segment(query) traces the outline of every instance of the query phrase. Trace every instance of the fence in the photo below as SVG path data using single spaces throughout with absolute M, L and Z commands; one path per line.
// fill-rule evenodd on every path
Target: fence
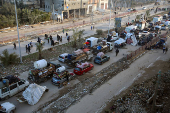
M 145 51 L 145 48 L 146 46 L 149 47 L 153 45 L 160 40 L 160 37 L 162 37 L 166 35 L 168 33 L 165 33 L 161 35 L 156 37 L 149 42 L 145 44 L 145 45 L 134 51 L 127 55 L 127 60 L 128 60 L 134 57 L 144 51 Z
M 63 26 L 56 27 L 48 29 L 44 29 L 42 30 L 30 32 L 28 33 L 20 34 L 20 39 L 21 41 L 27 39 L 28 37 L 40 35 L 45 34 L 50 34 L 54 32 L 56 32 L 63 29 L 63 28 L 66 29 L 70 29 L 74 27 L 84 26 L 86 25 L 90 25 L 91 23 L 91 21 L 87 21 L 83 22 L 76 22 L 76 23 Z M 2 44 L 16 41 L 18 40 L 17 35 L 13 35 L 15 36 L 2 37 L 1 42 L 0 40 L 0 44 Z M 94 22 L 99 22 L 109 20 L 110 17 L 108 16 L 105 17 L 96 19 L 95 18 Z M 133 13 L 135 12 L 128 12 L 126 13 L 119 14 L 115 15 L 112 15 L 111 18 L 114 18 L 119 17 Z

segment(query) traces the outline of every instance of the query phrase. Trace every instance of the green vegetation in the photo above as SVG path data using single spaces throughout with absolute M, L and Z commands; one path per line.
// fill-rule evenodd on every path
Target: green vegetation
M 103 30 L 97 29 L 99 30 L 96 30 L 97 35 L 103 35 Z
M 17 9 L 18 21 L 19 25 L 25 25 L 34 24 L 39 22 L 46 21 L 50 20 L 51 15 L 50 13 L 46 13 L 38 10 L 38 9 L 31 10 L 25 7 L 20 4 L 16 6 L 20 7 Z M 16 26 L 15 9 L 14 4 L 6 3 L 4 3 L 0 11 L 0 29 L 8 27 L 12 27 Z
M 5 49 L 2 53 L 2 55 L 0 55 L 0 60 L 4 66 L 7 66 L 11 64 L 15 64 L 18 60 L 18 56 L 15 52 L 10 54 L 9 53 L 7 49 Z
M 39 55 L 39 59 L 42 59 L 42 49 L 45 47 L 43 47 L 45 44 L 45 42 L 41 43 L 37 43 L 35 44 L 36 46 L 36 51 L 38 51 Z

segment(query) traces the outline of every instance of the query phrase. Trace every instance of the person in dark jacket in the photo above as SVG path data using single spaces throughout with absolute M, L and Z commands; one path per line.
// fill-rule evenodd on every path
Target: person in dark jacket
M 13 46 L 14 44 L 14 48 L 12 48 L 16 50 L 16 43 L 14 42 Z
M 26 48 L 26 54 L 28 52 L 28 48 L 26 44 L 25 50 Z
M 116 52 L 116 56 L 117 56 L 119 52 L 118 47 L 115 52 Z

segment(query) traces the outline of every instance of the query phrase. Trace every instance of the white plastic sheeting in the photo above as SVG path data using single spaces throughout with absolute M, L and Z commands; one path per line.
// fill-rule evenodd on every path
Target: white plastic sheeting
M 58 68 L 57 67 L 56 72 L 62 72 L 66 70 L 65 66 L 62 66 Z
M 131 45 L 136 46 L 137 45 L 137 41 L 135 36 L 134 33 L 131 37 L 131 38 L 133 42 L 132 44 L 131 42 Z
M 41 86 L 34 83 L 32 85 L 31 83 L 25 91 L 24 91 L 22 95 L 23 95 L 24 99 L 26 99 L 28 103 L 28 104 L 33 105 L 35 105 L 40 99 L 43 94 L 47 88 L 46 86 Z
M 121 44 L 127 42 L 123 39 L 121 38 L 120 37 L 118 41 L 117 39 L 114 43 L 115 44 Z
M 102 58 L 104 55 L 104 53 L 103 52 L 99 52 L 97 55 L 97 56 Z
M 84 68 L 90 65 L 89 64 L 88 62 L 84 62 L 86 63 L 77 64 L 77 67 L 80 68 Z

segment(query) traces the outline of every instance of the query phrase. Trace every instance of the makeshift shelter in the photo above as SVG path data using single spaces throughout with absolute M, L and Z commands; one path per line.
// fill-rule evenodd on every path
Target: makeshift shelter
M 41 86 L 34 83 L 32 84 L 30 84 L 27 89 L 22 93 L 24 94 L 22 94 L 24 98 L 28 103 L 28 104 L 33 105 L 34 105 L 38 102 L 45 91 L 46 91 L 47 87 L 45 86 Z

